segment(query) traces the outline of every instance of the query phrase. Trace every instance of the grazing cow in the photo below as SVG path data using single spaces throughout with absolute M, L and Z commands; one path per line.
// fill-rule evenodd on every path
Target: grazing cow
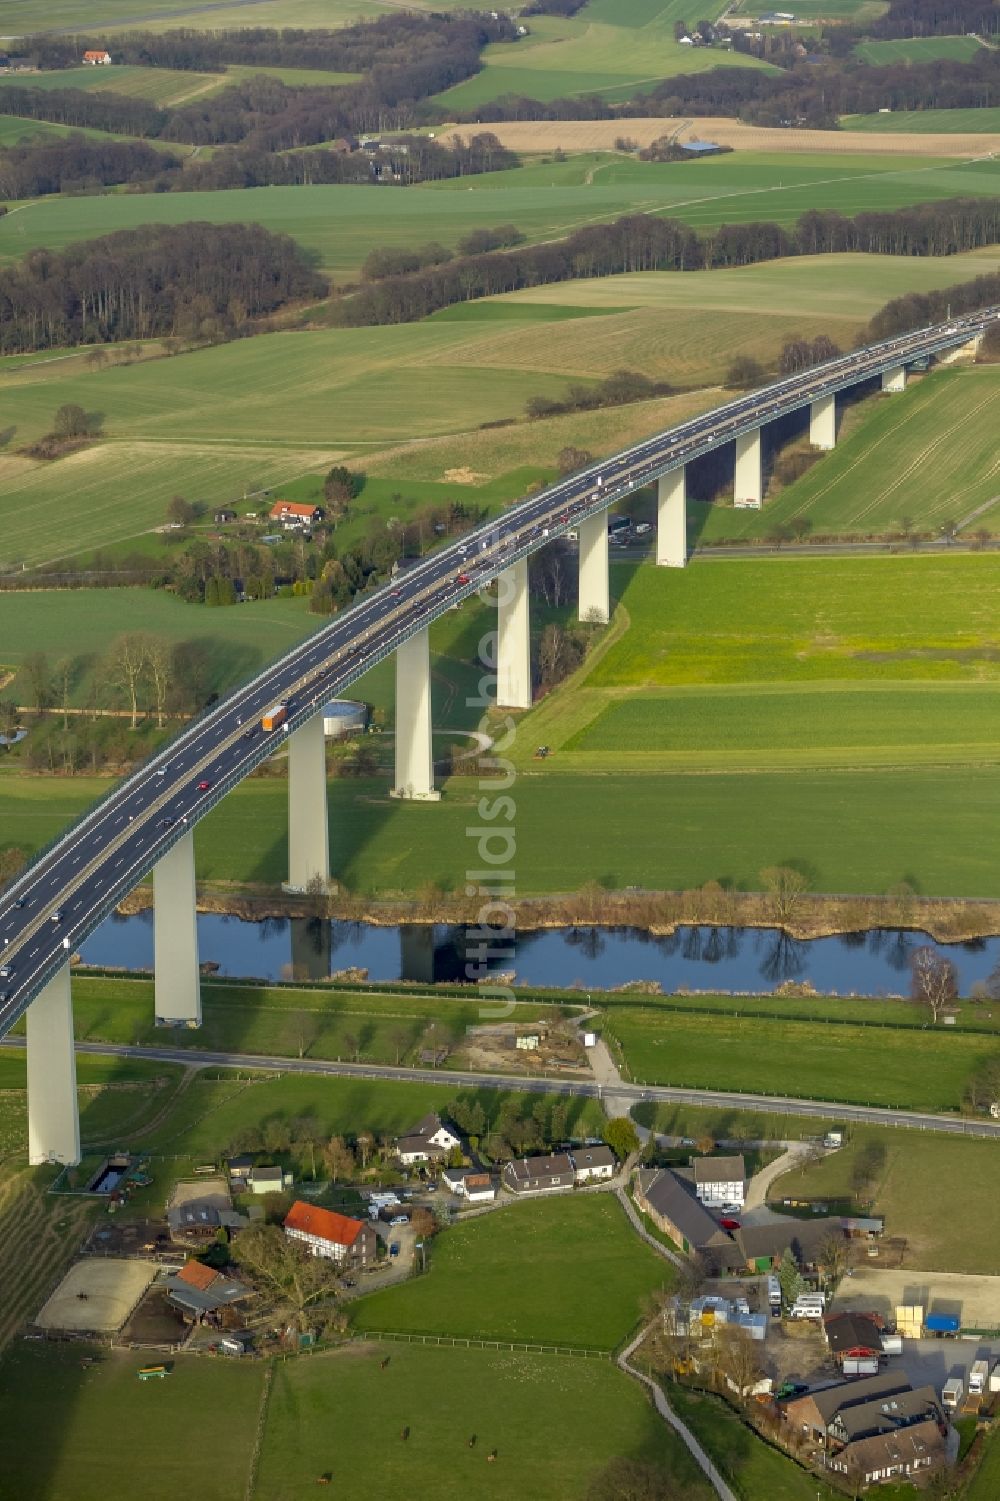
M 497 1458 L 497 1450 L 498 1449 L 494 1448 L 487 1457 L 489 1463 L 495 1462 Z
M 402 1427 L 400 1436 L 403 1441 L 409 1440 L 410 1432 L 410 1428 L 407 1424 L 407 1426 Z
M 382 1359 L 380 1363 L 380 1370 L 383 1371 L 387 1368 L 390 1362 L 391 1357 L 387 1355 L 387 1356 Z

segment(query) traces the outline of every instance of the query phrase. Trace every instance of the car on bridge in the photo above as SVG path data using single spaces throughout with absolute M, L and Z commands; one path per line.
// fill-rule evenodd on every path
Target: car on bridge
M 200 780 L 197 785 L 197 791 L 203 793 L 211 789 L 212 784 L 210 780 Z

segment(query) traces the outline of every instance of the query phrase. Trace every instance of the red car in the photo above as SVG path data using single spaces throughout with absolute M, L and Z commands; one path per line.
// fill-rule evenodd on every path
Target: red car
M 740 1222 L 730 1217 L 720 1218 L 720 1224 L 722 1228 L 728 1231 L 734 1231 L 740 1229 Z
M 197 785 L 197 790 L 200 792 L 205 792 L 211 789 L 212 783 L 207 780 L 202 780 Z
M 456 585 L 463 586 L 470 583 L 470 576 L 464 573 L 461 573 L 456 576 L 455 583 Z

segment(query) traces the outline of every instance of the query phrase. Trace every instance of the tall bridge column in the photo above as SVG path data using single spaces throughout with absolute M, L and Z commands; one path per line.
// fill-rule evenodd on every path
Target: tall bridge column
M 906 368 L 902 365 L 883 372 L 881 383 L 883 392 L 891 393 L 904 391 L 906 387 Z
M 579 564 L 578 615 L 580 620 L 607 623 L 610 614 L 608 530 L 607 515 L 603 511 L 582 521 L 579 525 Z
M 35 1164 L 51 1162 L 74 1165 L 81 1161 L 80 1133 L 77 1096 L 70 971 L 68 962 L 62 966 L 28 1008 L 26 1025 L 29 1162 Z
M 815 447 L 825 450 L 833 450 L 836 442 L 836 398 L 834 393 L 819 398 L 810 404 L 810 443 Z
M 154 906 L 154 988 L 156 1021 L 158 1025 L 185 1024 L 198 1027 L 202 1021 L 197 925 L 194 835 L 191 830 L 160 859 L 153 871 Z
M 288 888 L 293 891 L 305 891 L 319 879 L 325 889 L 329 881 L 329 841 L 324 722 L 321 712 L 288 736 L 289 845 L 289 867 Z
M 659 478 L 657 497 L 656 561 L 659 566 L 682 567 L 686 566 L 687 548 L 686 517 L 686 465 Z
M 761 431 L 759 428 L 736 438 L 734 496 L 736 504 L 759 509 L 762 504 L 763 494 Z
M 500 574 L 497 581 L 498 591 L 497 707 L 530 708 L 532 699 L 531 680 L 530 626 L 527 559 L 520 559 Z
M 432 711 L 430 669 L 429 629 L 425 627 L 398 647 L 396 657 L 395 783 L 391 793 L 392 797 L 421 800 L 438 800 L 441 794 L 434 789 L 434 769 L 432 747 Z

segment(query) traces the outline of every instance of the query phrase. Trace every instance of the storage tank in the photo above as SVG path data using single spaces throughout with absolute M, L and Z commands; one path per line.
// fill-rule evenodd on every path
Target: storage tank
M 366 728 L 368 711 L 366 703 L 347 699 L 334 699 L 323 708 L 324 735 L 329 738 L 342 738 L 362 731 Z

